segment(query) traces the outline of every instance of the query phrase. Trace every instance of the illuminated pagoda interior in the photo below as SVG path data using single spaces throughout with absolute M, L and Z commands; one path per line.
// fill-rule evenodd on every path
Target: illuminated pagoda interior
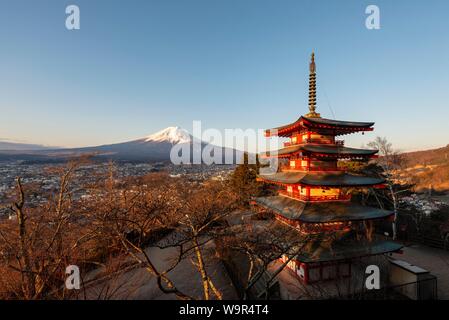
M 301 281 L 306 284 L 319 281 L 350 276 L 352 263 L 357 259 L 379 255 L 400 250 L 401 246 L 393 242 L 374 236 L 373 229 L 373 221 L 379 219 L 392 219 L 393 212 L 376 208 L 364 206 L 351 201 L 351 190 L 359 188 L 384 188 L 383 179 L 350 174 L 337 164 L 341 160 L 367 161 L 375 157 L 378 150 L 359 149 L 346 147 L 343 141 L 336 138 L 348 134 L 373 130 L 374 122 L 363 122 L 341 121 L 323 118 L 316 111 L 316 67 L 313 52 L 310 64 L 309 91 L 309 112 L 292 123 L 265 131 L 266 137 L 278 136 L 289 139 L 279 151 L 262 153 L 265 158 L 278 157 L 281 164 L 278 172 L 270 174 L 259 174 L 258 180 L 279 186 L 278 195 L 255 198 L 253 202 L 257 210 L 273 212 L 277 220 L 287 224 L 298 232 L 298 236 L 317 236 L 327 240 L 315 241 L 288 263 L 288 266 Z

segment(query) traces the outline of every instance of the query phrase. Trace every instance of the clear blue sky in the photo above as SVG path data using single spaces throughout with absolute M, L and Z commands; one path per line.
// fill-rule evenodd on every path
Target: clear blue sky
M 268 128 L 288 123 L 307 112 L 308 62 L 312 49 L 316 51 L 318 92 L 318 110 L 324 117 L 333 118 L 331 107 L 337 120 L 376 121 L 375 133 L 346 139 L 356 147 L 378 135 L 388 137 L 398 149 L 407 150 L 442 146 L 449 143 L 449 1 L 420 1 L 416 0 L 374 1 L 349 0 L 345 1 L 184 0 L 125 1 L 81 0 L 0 0 L 0 139 L 64 146 L 84 146 L 124 141 L 144 136 L 168 126 L 178 125 L 191 131 L 192 120 L 201 120 L 204 128 Z M 81 9 L 81 31 L 68 31 L 65 27 L 65 6 L 76 3 Z M 371 3 L 380 7 L 381 30 L 365 29 L 365 9 Z

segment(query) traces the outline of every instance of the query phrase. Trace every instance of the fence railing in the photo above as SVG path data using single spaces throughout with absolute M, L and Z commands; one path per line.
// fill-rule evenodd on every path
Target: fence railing
M 298 139 L 295 143 L 291 141 L 287 141 L 283 143 L 284 148 L 285 147 L 288 147 L 294 145 L 303 143 L 307 143 L 326 144 L 330 144 L 330 145 L 334 144 L 340 146 L 344 146 L 345 142 L 344 140 L 336 140 L 334 141 L 330 139 L 325 139 L 313 138 L 307 139 L 309 138 L 305 138 L 303 139 Z
M 340 201 L 347 201 L 351 199 L 351 195 L 333 195 L 313 196 L 309 196 L 300 194 L 298 191 L 289 192 L 285 190 L 280 190 L 279 193 L 281 195 L 301 200 L 308 201 L 333 201 L 331 200 Z
M 293 166 L 289 164 L 285 165 L 280 165 L 281 170 L 294 170 L 318 172 L 340 172 L 345 171 L 345 169 L 340 167 L 334 167 L 336 166 L 331 167 L 319 166 L 312 165 L 308 167 L 309 166 L 303 166 L 300 164 Z
M 444 240 L 440 238 L 436 238 L 423 236 L 417 236 L 409 238 L 411 241 L 423 244 L 427 246 L 441 249 L 445 250 L 449 250 L 449 242 Z
M 350 299 L 373 300 L 438 300 L 438 294 L 437 277 L 428 273 L 426 278 L 418 281 L 397 285 L 391 286 L 387 286 L 377 290 L 366 290 L 356 295 L 349 297 Z
M 398 218 L 399 218 L 397 225 L 398 225 L 398 240 L 403 241 L 406 243 L 415 243 L 422 244 L 427 246 L 444 250 L 449 250 L 449 237 L 444 237 L 438 234 L 438 225 L 430 225 L 426 226 L 427 230 L 432 228 L 437 231 L 431 234 L 425 231 L 418 233 L 416 230 L 416 225 L 410 215 L 400 213 Z M 386 232 L 392 235 L 391 222 L 384 221 L 378 223 L 376 227 L 376 232 L 383 234 Z

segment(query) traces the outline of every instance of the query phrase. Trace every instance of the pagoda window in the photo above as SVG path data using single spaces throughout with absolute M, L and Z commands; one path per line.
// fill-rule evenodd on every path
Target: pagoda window
M 310 132 L 306 132 L 306 133 L 302 135 L 302 140 L 306 142 L 309 142 L 310 134 Z
M 293 187 L 291 186 L 287 186 L 287 192 L 289 193 L 293 193 Z
M 293 136 L 291 140 L 292 144 L 296 144 L 298 139 L 297 140 L 297 136 Z
M 338 197 L 340 193 L 340 189 L 336 188 L 315 188 L 311 189 L 311 195 L 312 197 L 319 196 L 333 196 Z
M 302 160 L 301 163 L 302 168 L 303 167 L 307 167 L 308 165 L 308 161 L 306 160 Z
M 296 161 L 295 160 L 291 160 L 290 162 L 290 166 L 291 168 L 295 168 L 296 166 Z

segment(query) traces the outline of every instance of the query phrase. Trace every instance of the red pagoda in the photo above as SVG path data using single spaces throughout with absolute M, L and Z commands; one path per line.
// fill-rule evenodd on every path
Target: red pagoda
M 341 121 L 323 118 L 316 111 L 316 69 L 313 52 L 310 64 L 309 93 L 309 112 L 292 123 L 264 131 L 267 137 L 277 136 L 288 138 L 283 148 L 274 152 L 266 152 L 262 157 L 278 157 L 281 165 L 277 173 L 258 176 L 258 180 L 279 186 L 278 195 L 274 196 L 256 198 L 253 202 L 259 209 L 273 212 L 276 218 L 292 227 L 301 235 L 332 235 L 334 240 L 330 243 L 317 240 L 287 265 L 304 284 L 329 279 L 351 276 L 351 264 L 356 260 L 365 257 L 379 255 L 399 250 L 401 246 L 393 242 L 373 237 L 373 221 L 379 219 L 392 219 L 393 212 L 360 205 L 351 201 L 351 190 L 358 188 L 380 188 L 384 186 L 382 179 L 350 174 L 338 165 L 340 160 L 367 161 L 376 156 L 377 150 L 359 149 L 346 147 L 343 140 L 338 140 L 337 137 L 353 133 L 373 130 L 374 122 L 363 122 Z

